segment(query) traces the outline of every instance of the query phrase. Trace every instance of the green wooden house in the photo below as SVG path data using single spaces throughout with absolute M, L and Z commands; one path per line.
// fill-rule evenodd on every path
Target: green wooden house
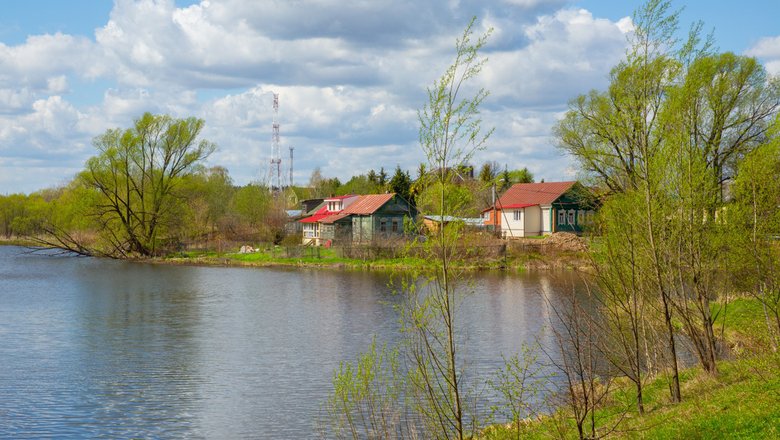
M 416 211 L 408 202 L 398 195 L 392 193 L 388 194 L 375 194 L 359 196 L 347 206 L 337 212 L 329 211 L 324 215 L 302 220 L 307 223 L 315 224 L 318 232 L 318 240 L 316 244 L 326 245 L 352 243 L 357 244 L 389 239 L 400 236 L 404 234 L 404 219 L 416 217 Z

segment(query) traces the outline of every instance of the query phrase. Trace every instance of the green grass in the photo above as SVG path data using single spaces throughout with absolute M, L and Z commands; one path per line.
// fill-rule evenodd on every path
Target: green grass
M 765 349 L 765 329 L 761 305 L 754 299 L 740 298 L 729 303 L 725 323 L 725 336 L 730 345 L 742 345 L 743 349 L 735 359 L 718 362 L 719 375 L 713 378 L 697 367 L 681 371 L 681 388 L 683 400 L 680 404 L 670 403 L 668 381 L 663 377 L 659 377 L 646 384 L 644 392 L 646 413 L 643 417 L 638 415 L 632 388 L 626 383 L 616 389 L 610 396 L 610 403 L 598 412 L 599 425 L 605 428 L 617 425 L 617 429 L 610 434 L 611 438 L 664 439 L 718 439 L 722 438 L 769 439 L 780 438 L 780 355 Z M 561 425 L 564 438 L 577 438 L 576 426 L 564 408 L 553 415 L 529 422 L 521 427 L 521 438 L 528 439 L 558 438 Z M 482 437 L 486 439 L 514 439 L 517 432 L 502 426 L 494 426 Z M 723 323 L 721 314 L 718 323 Z
M 383 258 L 368 260 L 340 257 L 336 250 L 323 247 L 313 251 L 309 250 L 302 256 L 296 256 L 288 257 L 285 248 L 279 247 L 274 247 L 251 253 L 242 254 L 238 253 L 219 253 L 211 251 L 190 251 L 170 256 L 165 259 L 170 262 L 188 264 L 186 263 L 221 265 L 254 266 L 261 267 L 265 266 L 318 267 L 332 267 L 363 270 L 372 269 L 380 270 L 401 269 L 409 270 L 423 267 L 428 264 L 425 260 L 413 257 L 395 258 Z

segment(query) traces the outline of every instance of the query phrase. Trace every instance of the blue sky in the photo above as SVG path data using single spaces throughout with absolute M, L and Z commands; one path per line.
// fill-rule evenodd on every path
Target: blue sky
M 624 55 L 630 17 L 641 1 L 567 0 L 430 0 L 375 0 L 371 2 L 340 0 L 253 1 L 229 0 L 178 1 L 168 0 L 33 0 L 4 3 L 0 23 L 0 193 L 26 192 L 67 183 L 94 152 L 90 139 L 111 127 L 128 127 L 143 111 L 201 117 L 207 122 L 204 136 L 220 145 L 208 164 L 227 166 L 237 185 L 264 179 L 270 157 L 272 92 L 279 92 L 282 150 L 295 146 L 295 184 L 305 183 L 315 167 L 342 180 L 378 167 L 414 169 L 423 158 L 418 145 L 416 110 L 425 103 L 425 89 L 450 63 L 454 39 L 472 15 L 478 16 L 477 30 L 495 28 L 486 52 L 490 59 L 477 84 L 492 91 L 483 108 L 485 125 L 497 127 L 487 149 L 473 158 L 476 166 L 489 159 L 512 168 L 527 166 L 539 179 L 560 180 L 574 177 L 572 161 L 558 152 L 549 130 L 565 110 L 568 100 L 591 89 L 604 89 L 609 69 Z M 701 1 L 673 2 L 675 8 L 684 7 L 680 20 L 684 31 L 693 20 L 703 20 L 706 30 L 713 29 L 718 48 L 758 57 L 772 74 L 780 74 L 780 1 Z

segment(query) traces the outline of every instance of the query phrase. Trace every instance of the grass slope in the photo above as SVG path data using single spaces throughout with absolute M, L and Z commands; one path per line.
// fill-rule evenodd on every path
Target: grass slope
M 597 423 L 602 427 L 600 434 L 609 438 L 654 439 L 716 439 L 729 438 L 752 439 L 780 439 L 780 356 L 768 349 L 768 336 L 761 305 L 755 299 L 742 298 L 731 301 L 728 305 L 725 322 L 719 317 L 718 324 L 723 326 L 724 334 L 736 358 L 719 362 L 719 375 L 713 378 L 697 367 L 682 371 L 681 380 L 683 402 L 676 404 L 670 403 L 668 381 L 663 377 L 654 378 L 645 388 L 645 416 L 639 416 L 636 411 L 632 388 L 628 386 L 618 387 L 611 395 L 610 403 L 598 412 Z M 489 428 L 482 436 L 486 439 L 509 439 L 520 438 L 527 439 L 578 438 L 576 427 L 565 409 L 522 425 L 520 432 L 500 425 Z

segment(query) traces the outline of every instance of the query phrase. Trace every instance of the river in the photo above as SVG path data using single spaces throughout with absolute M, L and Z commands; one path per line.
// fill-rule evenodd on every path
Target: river
M 36 253 L 31 255 L 22 248 L 0 246 L 0 438 L 315 438 L 315 422 L 330 391 L 334 368 L 367 348 L 373 337 L 391 344 L 398 340 L 398 317 L 392 306 L 401 299 L 389 286 L 387 274 L 328 270 L 195 267 L 158 265 Z M 581 286 L 573 273 L 526 273 L 517 275 L 481 274 L 474 279 L 472 291 L 462 306 L 463 327 L 469 341 L 467 359 L 482 374 L 500 367 L 502 354 L 515 354 L 523 342 L 549 341 L 549 303 Z

